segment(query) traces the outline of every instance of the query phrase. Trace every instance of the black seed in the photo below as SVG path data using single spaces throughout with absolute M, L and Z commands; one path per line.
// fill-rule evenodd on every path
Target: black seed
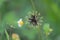
M 36 16 L 35 15 L 31 15 L 31 18 L 29 18 L 29 22 L 34 25 L 38 25 L 37 24 Z

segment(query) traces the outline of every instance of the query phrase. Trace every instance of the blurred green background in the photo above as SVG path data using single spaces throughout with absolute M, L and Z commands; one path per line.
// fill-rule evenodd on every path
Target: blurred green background
M 21 40 L 40 40 L 38 38 L 38 34 L 37 29 L 34 29 L 28 30 L 25 24 L 24 27 L 20 28 L 18 26 L 17 21 L 21 18 L 23 18 L 24 21 L 24 18 L 27 14 L 29 11 L 33 10 L 33 6 L 32 5 L 31 0 L 0 0 L 0 40 L 7 40 L 6 38 L 5 31 L 4 33 L 5 29 L 7 29 L 10 36 L 12 33 L 16 33 L 19 34 Z M 53 30 L 53 31 L 49 36 L 49 40 L 60 40 L 60 0 L 32 0 L 35 6 L 35 8 L 38 12 L 39 11 L 46 21 L 47 22 L 48 22 Z M 15 27 L 17 28 L 11 29 L 8 27 L 11 25 L 13 25 Z M 12 30 L 13 30 L 13 31 L 12 32 Z M 10 40 L 11 40 L 11 39 L 10 38 Z

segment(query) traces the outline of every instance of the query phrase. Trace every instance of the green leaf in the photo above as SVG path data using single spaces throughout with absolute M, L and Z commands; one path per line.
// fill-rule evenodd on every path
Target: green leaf
M 43 26 L 44 31 L 46 32 L 50 31 L 49 30 L 50 25 L 47 23 L 46 22 Z

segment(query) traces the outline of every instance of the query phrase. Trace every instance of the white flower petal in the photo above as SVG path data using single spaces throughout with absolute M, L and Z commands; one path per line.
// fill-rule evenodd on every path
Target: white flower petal
M 22 18 L 17 21 L 19 22 L 17 22 L 19 27 L 23 26 L 19 23 L 24 21 L 22 21 L 22 20 Z

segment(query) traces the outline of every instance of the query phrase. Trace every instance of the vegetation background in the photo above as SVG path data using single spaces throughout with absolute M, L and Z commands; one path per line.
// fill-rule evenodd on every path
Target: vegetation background
M 38 38 L 39 35 L 37 34 L 38 32 L 37 32 L 37 29 L 31 29 L 31 30 L 28 30 L 27 27 L 25 27 L 26 25 L 24 25 L 24 27 L 21 28 L 19 28 L 17 24 L 17 21 L 21 18 L 23 18 L 24 21 L 24 18 L 30 10 L 31 11 L 33 9 L 33 6 L 31 0 L 0 0 L 0 40 L 7 40 L 6 35 L 5 35 L 5 28 L 8 31 L 8 34 L 11 36 L 12 33 L 16 33 L 19 34 L 21 40 L 40 40 Z M 35 9 L 41 13 L 41 15 L 44 17 L 45 20 L 48 22 L 53 30 L 53 32 L 48 37 L 49 37 L 48 40 L 60 40 L 60 0 L 32 0 L 35 6 Z M 17 27 L 13 29 L 12 28 L 9 28 L 9 26 L 13 25 L 14 27 Z M 12 39 L 9 39 L 12 40 Z M 26 20 L 25 21 L 26 21 Z M 10 37 L 11 38 L 11 37 Z

